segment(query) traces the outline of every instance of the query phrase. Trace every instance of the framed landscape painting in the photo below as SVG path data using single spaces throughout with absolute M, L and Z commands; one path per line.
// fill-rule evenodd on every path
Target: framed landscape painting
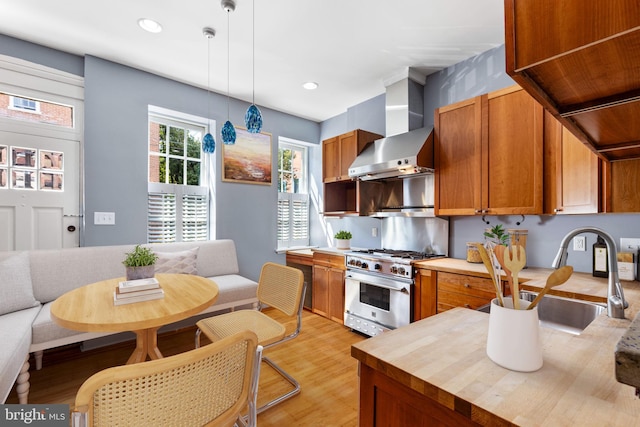
M 272 181 L 271 134 L 265 133 L 251 133 L 243 128 L 236 127 L 236 142 L 232 145 L 228 145 L 222 144 L 222 180 L 228 182 L 232 182 L 267 185 L 270 185 Z

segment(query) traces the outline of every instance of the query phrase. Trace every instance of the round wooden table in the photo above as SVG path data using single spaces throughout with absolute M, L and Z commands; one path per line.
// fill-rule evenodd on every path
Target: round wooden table
M 113 294 L 119 282 L 125 280 L 124 277 L 107 280 L 87 285 L 68 292 L 56 299 L 51 306 L 51 315 L 54 321 L 65 328 L 87 332 L 116 332 L 133 331 L 136 335 L 136 348 L 126 364 L 142 362 L 148 358 L 155 359 L 164 357 L 157 346 L 157 330 L 164 325 L 185 319 L 199 313 L 214 303 L 218 296 L 218 286 L 211 280 L 200 276 L 183 274 L 156 274 L 156 278 L 164 292 L 165 298 L 122 305 L 114 305 Z

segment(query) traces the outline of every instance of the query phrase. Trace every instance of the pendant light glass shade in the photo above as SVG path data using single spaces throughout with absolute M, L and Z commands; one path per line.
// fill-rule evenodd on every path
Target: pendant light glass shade
M 228 119 L 224 124 L 221 131 L 222 139 L 225 145 L 231 145 L 235 144 L 236 138 L 236 131 L 234 127 Z
M 261 113 L 258 107 L 253 103 L 248 109 L 245 115 L 245 123 L 247 130 L 251 133 L 260 133 L 262 128 L 263 122 Z
M 245 126 L 250 133 L 260 133 L 263 125 L 262 115 L 259 109 L 255 104 L 255 1 L 252 2 L 252 38 L 253 36 L 252 49 L 253 85 L 252 94 L 252 102 L 245 115 Z
M 204 152 L 207 153 L 214 153 L 215 149 L 215 142 L 214 138 L 211 133 L 207 132 L 204 137 L 203 140 L 202 147 Z

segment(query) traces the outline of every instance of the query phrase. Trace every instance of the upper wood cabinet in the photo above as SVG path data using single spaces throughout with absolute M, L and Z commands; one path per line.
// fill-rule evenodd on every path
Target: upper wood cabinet
M 601 211 L 601 159 L 580 141 L 549 112 L 545 111 L 544 139 L 545 143 L 544 162 L 544 214 L 593 214 Z
M 543 107 L 517 85 L 435 110 L 436 211 L 436 215 L 480 215 L 541 214 L 543 210 L 542 178 L 543 156 Z
M 640 3 L 636 0 L 543 0 L 505 0 L 505 45 L 507 73 L 541 103 L 569 130 L 603 159 L 616 160 L 640 157 L 640 72 Z
M 481 211 L 482 175 L 482 103 L 486 101 L 486 97 L 477 97 L 439 108 L 435 112 L 434 130 L 435 136 L 434 142 L 435 182 L 435 207 L 436 215 L 472 215 Z
M 622 161 L 611 162 L 608 168 L 608 172 L 610 175 L 610 193 L 608 193 L 606 212 L 621 213 L 636 213 L 640 212 L 640 159 L 634 159 Z
M 322 161 L 323 167 L 323 182 L 331 182 L 349 180 L 348 169 L 358 155 L 365 147 L 369 143 L 383 136 L 362 130 L 358 129 L 323 141 L 322 145 L 323 155 Z

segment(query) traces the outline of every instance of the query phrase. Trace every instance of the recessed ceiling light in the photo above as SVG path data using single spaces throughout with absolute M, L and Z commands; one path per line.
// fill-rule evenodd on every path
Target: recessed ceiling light
M 138 20 L 138 25 L 143 29 L 146 31 L 153 33 L 158 33 L 162 31 L 162 26 L 157 22 L 151 19 L 147 18 L 142 18 Z
M 314 82 L 307 82 L 303 84 L 303 88 L 307 89 L 308 90 L 314 90 L 318 88 L 318 83 Z

